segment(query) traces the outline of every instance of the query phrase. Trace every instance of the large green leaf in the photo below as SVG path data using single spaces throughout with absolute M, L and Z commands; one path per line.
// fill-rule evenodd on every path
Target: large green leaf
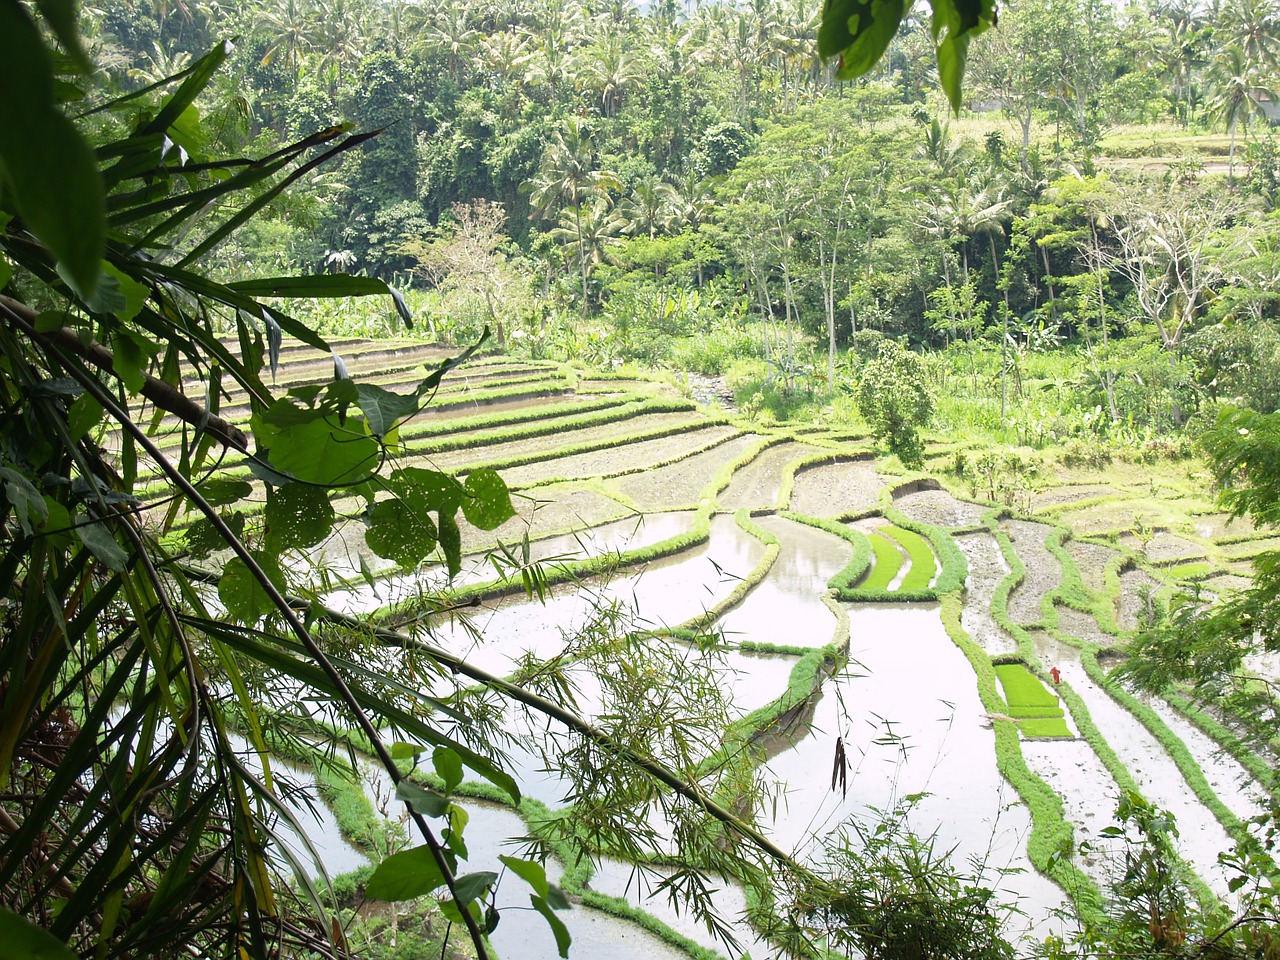
M 417 412 L 421 402 L 415 394 L 398 394 L 373 384 L 356 384 L 358 403 L 367 420 L 370 431 L 375 437 L 382 438 L 393 428 L 398 421 Z
M 374 871 L 366 885 L 365 894 L 367 898 L 394 902 L 415 899 L 431 892 L 444 884 L 444 877 L 430 849 L 424 845 L 399 852 L 383 860 Z
M 537 895 L 545 898 L 549 891 L 550 885 L 543 865 L 534 861 L 521 859 L 505 855 L 500 855 L 499 859 L 505 866 L 522 879 L 532 888 Z
M 445 558 L 449 578 L 456 576 L 461 570 L 462 543 L 460 531 L 452 513 L 440 512 L 438 516 L 438 535 L 439 543 Z
M 326 492 L 320 488 L 296 483 L 272 489 L 268 495 L 265 513 L 267 544 L 273 550 L 309 547 L 322 541 L 332 533 L 335 521 L 335 513 Z
M 37 27 L 21 4 L 8 0 L 0 4 L 0 105 L 0 181 L 6 182 L 25 224 L 48 246 L 81 296 L 91 296 L 99 281 L 101 260 L 105 244 L 105 194 L 92 149 L 55 105 L 52 63 Z
M 248 481 L 225 477 L 214 477 L 201 482 L 198 486 L 200 493 L 211 505 L 220 506 L 237 503 L 248 498 L 253 492 L 253 486 Z
M 479 529 L 493 530 L 513 517 L 515 513 L 507 486 L 498 474 L 491 469 L 485 468 L 469 474 L 463 486 L 468 496 L 462 500 L 462 510 L 467 520 Z
M 25 918 L 6 909 L 0 908 L 0 960 L 77 960 L 77 956 L 67 945 L 47 931 Z
M 484 896 L 497 880 L 497 874 L 489 871 L 478 871 L 456 878 L 455 885 L 458 903 L 467 904 Z
M 398 498 L 379 501 L 366 515 L 367 528 L 365 538 L 367 546 L 377 555 L 405 567 L 414 567 L 435 549 L 437 540 L 435 525 L 426 511 Z
M 451 793 L 463 781 L 463 765 L 460 758 L 456 752 L 445 747 L 437 747 L 433 752 L 433 764 L 436 772 L 445 783 L 445 793 Z
M 218 585 L 218 594 L 229 616 L 242 623 L 253 624 L 276 609 L 273 600 L 242 559 L 235 557 L 229 561 L 223 569 Z M 263 554 L 254 554 L 254 559 L 278 590 L 284 590 L 284 576 L 276 560 Z
M 270 462 L 274 469 L 299 481 L 326 486 L 341 486 L 362 482 L 375 472 L 379 464 L 380 446 L 372 437 L 356 432 L 357 422 L 349 419 L 343 426 L 322 418 L 316 418 L 277 431 L 271 441 Z
M 84 74 L 92 73 L 94 68 L 84 50 L 80 40 L 77 23 L 78 17 L 75 0 L 36 0 L 36 6 L 65 51 L 72 59 L 77 69 Z
M 391 488 L 403 499 L 427 510 L 455 513 L 466 495 L 466 490 L 455 478 L 441 472 L 413 466 L 394 471 L 389 478 Z
M 908 6 L 903 0 L 828 0 L 819 31 L 819 52 L 825 58 L 839 56 L 840 60 L 837 76 L 841 79 L 853 79 L 869 71 L 879 60 L 895 35 Z
M 75 531 L 79 538 L 95 557 L 113 571 L 120 572 L 124 570 L 128 560 L 128 554 L 118 544 L 105 521 L 100 520 L 90 522 L 90 518 L 77 514 L 77 525 Z

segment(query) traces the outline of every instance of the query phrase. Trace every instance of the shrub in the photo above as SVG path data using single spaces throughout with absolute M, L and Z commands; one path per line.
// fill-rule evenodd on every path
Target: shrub
M 934 415 L 934 402 L 927 385 L 925 370 L 920 358 L 893 341 L 885 341 L 875 359 L 865 366 L 858 389 L 859 409 L 877 441 L 881 442 L 909 468 L 916 469 L 923 465 L 924 444 L 919 432 Z

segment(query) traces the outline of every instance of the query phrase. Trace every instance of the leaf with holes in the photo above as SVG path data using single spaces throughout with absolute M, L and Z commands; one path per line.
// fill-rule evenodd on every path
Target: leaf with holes
M 276 551 L 292 548 L 304 548 L 319 543 L 332 533 L 336 519 L 334 510 L 325 491 L 315 487 L 294 483 L 271 489 L 265 509 L 266 541 L 267 548 Z
M 515 513 L 507 486 L 495 471 L 486 468 L 475 471 L 468 476 L 464 484 L 467 497 L 462 500 L 462 510 L 467 520 L 481 530 L 493 530 L 513 517 Z
M 358 431 L 358 424 L 351 420 L 343 427 L 322 418 L 307 421 L 276 431 L 270 445 L 270 464 L 277 471 L 302 482 L 330 486 L 341 486 L 363 482 L 378 468 L 380 446 L 375 439 Z
M 235 557 L 228 562 L 224 568 L 218 585 L 218 594 L 229 616 L 242 623 L 252 625 L 276 609 L 273 600 L 242 559 Z M 262 554 L 253 554 L 254 558 L 269 580 L 280 591 L 284 590 L 284 575 L 275 559 Z
M 379 501 L 366 515 L 365 544 L 378 556 L 392 561 L 403 567 L 414 567 L 434 550 L 437 542 L 436 528 L 428 512 L 398 498 Z

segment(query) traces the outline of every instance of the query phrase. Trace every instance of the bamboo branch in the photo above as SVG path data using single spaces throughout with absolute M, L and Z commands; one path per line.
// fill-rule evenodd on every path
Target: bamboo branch
M 147 374 L 142 374 L 145 378 L 141 393 L 157 407 L 213 437 L 218 443 L 248 453 L 248 439 L 245 433 L 225 419 L 212 415 L 203 407 L 171 384 Z M 93 366 L 118 378 L 114 363 L 114 354 L 109 348 L 93 340 L 86 344 L 74 328 L 64 326 L 49 333 L 34 332 L 34 338 L 41 343 L 53 346 L 80 357 Z M 19 319 L 34 331 L 38 315 L 25 304 L 0 295 L 0 314 Z

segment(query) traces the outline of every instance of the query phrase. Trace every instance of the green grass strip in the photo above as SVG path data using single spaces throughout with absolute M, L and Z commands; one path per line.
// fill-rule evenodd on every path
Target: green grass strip
M 904 591 L 913 592 L 929 588 L 937 571 L 935 556 L 927 541 L 915 531 L 892 525 L 880 529 L 882 533 L 894 539 L 907 551 L 911 565 L 899 588 Z
M 649 472 L 668 466 L 736 440 L 743 435 L 739 432 L 735 432 L 681 450 L 666 458 L 645 464 L 623 468 L 586 478 L 580 476 L 540 478 L 527 484 L 508 483 L 509 488 L 514 491 L 564 484 L 586 485 L 594 481 L 618 478 L 636 474 Z M 694 423 L 688 430 L 674 432 L 693 432 L 715 423 Z M 606 495 L 621 502 L 628 502 L 615 490 L 607 490 Z M 558 453 L 543 459 L 556 459 L 562 456 L 571 456 L 580 451 L 571 451 L 566 453 Z M 618 439 L 618 445 L 639 441 L 628 438 Z M 639 440 L 654 439 L 649 437 L 640 437 Z M 605 448 L 610 447 L 608 443 L 601 445 Z
M 753 461 L 768 448 L 792 440 L 788 435 L 775 434 L 765 436 L 745 450 L 735 458 L 722 465 L 713 478 L 701 492 L 700 498 L 714 499 L 728 487 L 735 472 Z
M 890 488 L 886 486 L 881 495 L 882 513 L 893 524 L 901 528 L 925 536 L 929 541 L 941 567 L 932 590 L 938 596 L 954 591 L 963 589 L 968 571 L 967 559 L 948 532 L 936 526 L 913 520 L 896 507 L 893 501 Z
M 858 586 L 863 590 L 873 592 L 886 592 L 902 566 L 902 556 L 895 543 L 876 529 L 869 533 L 868 538 L 871 544 L 874 560 L 872 568 L 863 582 Z
M 678 553 L 704 542 L 709 538 L 712 510 L 708 504 L 696 510 L 690 529 L 653 544 L 623 551 L 605 553 L 579 560 L 564 561 L 544 567 L 544 581 L 550 586 L 582 580 Z M 479 598 L 489 599 L 521 592 L 524 586 L 518 582 L 493 580 L 459 587 L 449 596 L 453 604 L 463 604 Z M 389 625 L 412 619 L 421 609 L 415 597 L 374 610 L 370 615 L 372 622 Z
M 692 403 L 658 400 L 638 400 L 614 404 L 599 410 L 565 416 L 555 416 L 551 407 L 543 408 L 542 417 L 524 419 L 520 424 L 487 426 L 483 431 L 460 431 L 456 429 L 440 429 L 434 432 L 445 437 L 434 441 L 407 444 L 411 455 L 423 455 L 443 452 L 476 449 L 500 443 L 531 439 L 567 431 L 594 428 L 644 415 L 693 412 Z
M 1093 719 L 1082 697 L 1066 682 L 1054 685 L 1058 695 L 1066 704 L 1080 736 L 1088 743 L 1121 790 L 1142 796 L 1142 791 Z M 1006 533 L 998 525 L 999 511 L 992 510 L 986 516 L 990 529 L 1012 571 L 996 590 L 996 597 L 1002 599 L 997 613 L 997 604 L 993 602 L 993 613 L 999 625 L 1014 637 L 1026 664 L 1040 664 L 1031 634 L 1021 626 L 1009 620 L 1005 605 L 1009 593 L 1025 574 L 1025 568 Z M 1204 909 L 1212 909 L 1219 901 L 1196 871 L 1184 863 L 1188 886 Z M 1041 600 L 1052 635 L 1070 642 L 1063 634 L 1052 631 L 1058 621 L 1054 604 L 1056 588 Z M 1102 672 L 1096 662 L 1095 647 L 1081 648 L 1081 662 L 1090 678 L 1099 683 L 1092 671 Z M 1102 689 L 1109 693 L 1103 677 Z M 1055 542 L 1061 546 L 1061 536 Z
M 803 471 L 820 466 L 858 462 L 874 459 L 874 454 L 870 451 L 837 452 L 834 448 L 831 452 L 816 453 L 801 457 L 787 465 L 783 472 L 777 501 L 778 509 L 783 512 L 789 509 L 796 476 Z M 853 511 L 848 514 L 842 515 L 836 519 L 849 519 L 863 511 Z M 814 439 L 806 437 L 803 442 L 812 443 Z
M 680 625 L 684 630 L 697 632 L 709 626 L 739 604 L 765 577 L 779 555 L 780 547 L 776 537 L 753 522 L 748 511 L 744 508 L 736 511 L 735 520 L 740 528 L 764 544 L 766 548 L 764 555 L 752 570 L 736 584 L 730 594 L 699 615 Z

